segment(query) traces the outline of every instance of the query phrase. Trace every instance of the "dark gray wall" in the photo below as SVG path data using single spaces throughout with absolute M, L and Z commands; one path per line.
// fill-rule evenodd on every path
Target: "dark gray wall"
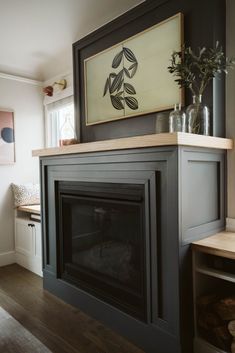
M 226 136 L 230 138 L 235 139 L 235 106 L 234 102 L 235 82 L 235 70 L 230 70 L 226 78 Z M 235 219 L 235 162 L 235 149 L 231 150 L 233 151 L 228 151 L 228 193 L 227 197 L 228 201 L 228 217 Z M 227 56 L 235 58 L 235 23 L 234 19 L 235 13 L 235 0 L 226 0 L 227 8 L 227 27 L 226 40 Z
M 141 135 L 154 133 L 157 115 L 156 113 L 122 120 L 89 126 L 85 125 L 83 62 L 84 59 L 117 43 L 179 12 L 184 13 L 184 23 L 185 43 L 195 48 L 199 46 L 207 46 L 212 47 L 218 39 L 224 47 L 225 41 L 225 0 L 148 0 L 143 3 L 74 44 L 73 49 L 74 73 L 74 92 L 77 124 L 81 124 L 81 142 L 109 139 L 127 136 Z M 218 136 L 224 136 L 224 127 L 225 123 L 224 114 L 224 81 L 222 77 L 213 81 L 205 92 L 204 101 L 211 109 L 211 134 Z M 192 99 L 190 94 L 186 91 L 186 105 L 190 104 Z M 164 113 L 166 119 L 168 118 L 169 112 Z

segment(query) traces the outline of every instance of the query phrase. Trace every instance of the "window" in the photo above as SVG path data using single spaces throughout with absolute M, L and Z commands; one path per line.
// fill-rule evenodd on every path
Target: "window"
M 73 96 L 68 97 L 52 103 L 46 105 L 46 143 L 47 147 L 57 147 L 62 145 L 71 144 L 76 139 L 75 126 L 74 111 Z

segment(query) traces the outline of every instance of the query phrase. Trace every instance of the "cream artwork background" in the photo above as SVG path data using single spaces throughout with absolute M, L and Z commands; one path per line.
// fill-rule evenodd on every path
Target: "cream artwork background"
M 86 124 L 91 125 L 114 120 L 170 109 L 178 102 L 182 102 L 182 93 L 172 78 L 172 76 L 167 69 L 169 65 L 171 55 L 174 50 L 180 51 L 182 43 L 182 14 L 178 14 L 132 37 L 117 45 L 86 59 L 84 63 L 85 87 Z M 110 88 L 115 77 L 122 70 L 122 85 L 114 92 L 110 93 Z M 112 67 L 113 60 L 125 48 L 130 51 L 130 55 L 121 55 L 121 60 L 117 68 Z M 128 77 L 128 71 L 130 76 L 133 69 L 129 69 L 137 62 L 137 68 L 132 77 Z M 111 73 L 112 77 L 108 87 L 104 96 L 105 84 Z M 124 85 L 125 83 L 131 85 L 133 91 L 127 90 L 126 92 Z M 118 102 L 116 109 L 112 103 L 112 99 Z M 117 99 L 109 97 L 115 95 Z

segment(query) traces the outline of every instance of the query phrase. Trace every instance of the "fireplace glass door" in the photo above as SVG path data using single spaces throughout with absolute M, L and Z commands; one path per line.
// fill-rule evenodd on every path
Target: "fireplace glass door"
M 61 278 L 77 286 L 91 294 L 143 320 L 146 318 L 145 269 L 144 209 L 144 191 L 142 185 L 137 185 L 93 183 L 75 183 L 61 182 L 59 186 L 59 206 L 58 210 L 60 254 L 60 274 Z

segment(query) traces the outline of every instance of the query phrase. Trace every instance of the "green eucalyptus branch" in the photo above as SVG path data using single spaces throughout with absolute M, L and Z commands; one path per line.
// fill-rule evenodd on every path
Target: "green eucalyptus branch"
M 227 58 L 218 42 L 217 41 L 215 48 L 198 48 L 198 52 L 196 53 L 189 47 L 183 46 L 182 50 L 178 52 L 174 51 L 171 56 L 171 63 L 167 70 L 175 77 L 175 82 L 182 88 L 184 87 L 190 89 L 193 95 L 202 95 L 211 80 L 219 74 L 223 73 L 228 74 L 228 69 L 233 67 L 235 63 L 235 58 Z

